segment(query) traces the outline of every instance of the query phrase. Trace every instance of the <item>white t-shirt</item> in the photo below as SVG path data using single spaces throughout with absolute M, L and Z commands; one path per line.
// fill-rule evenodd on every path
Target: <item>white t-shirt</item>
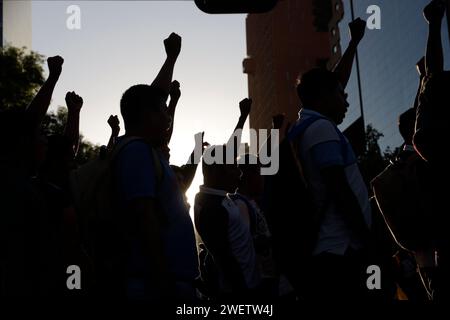
M 359 170 L 353 150 L 347 139 L 339 134 L 334 123 L 327 119 L 318 119 L 310 125 L 298 138 L 298 154 L 302 162 L 305 177 L 312 191 L 315 204 L 319 210 L 324 209 L 325 213 L 320 227 L 318 241 L 312 254 L 317 255 L 324 252 L 328 252 L 339 255 L 344 255 L 349 246 L 355 249 L 359 249 L 363 246 L 353 235 L 343 218 L 343 214 L 336 211 L 336 206 L 327 191 L 320 170 L 328 166 L 339 165 L 344 166 L 347 179 L 350 187 L 359 202 L 364 219 L 369 227 L 371 223 L 371 210 L 366 186 Z M 299 119 L 295 126 L 300 125 L 310 117 L 325 117 L 319 113 L 305 108 L 299 112 Z
M 214 189 L 201 186 L 200 188 L 200 192 L 224 197 L 221 203 L 227 212 L 228 216 L 228 223 L 227 234 L 230 248 L 233 255 L 239 265 L 245 280 L 247 288 L 255 288 L 261 283 L 261 277 L 257 265 L 257 259 L 250 227 L 250 220 L 248 211 L 244 203 L 240 204 L 233 200 L 227 192 L 222 190 Z M 230 290 L 229 284 L 221 276 L 221 286 L 222 290 L 226 291 Z

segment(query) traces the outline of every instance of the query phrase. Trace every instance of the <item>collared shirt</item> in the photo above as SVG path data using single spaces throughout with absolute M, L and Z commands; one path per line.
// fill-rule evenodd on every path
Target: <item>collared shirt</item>
M 310 117 L 322 117 L 310 125 L 298 139 L 298 155 L 302 162 L 305 177 L 312 191 L 315 203 L 318 209 L 325 212 L 319 231 L 318 241 L 312 254 L 318 255 L 323 252 L 328 252 L 343 256 L 348 248 L 361 249 L 361 242 L 354 235 L 343 218 L 343 214 L 337 211 L 336 205 L 327 190 L 321 174 L 322 169 L 332 166 L 343 166 L 350 187 L 357 199 L 367 225 L 371 226 L 371 211 L 367 189 L 359 170 L 353 150 L 348 140 L 339 133 L 335 124 L 318 112 L 303 107 L 299 114 L 299 118 L 294 128 Z

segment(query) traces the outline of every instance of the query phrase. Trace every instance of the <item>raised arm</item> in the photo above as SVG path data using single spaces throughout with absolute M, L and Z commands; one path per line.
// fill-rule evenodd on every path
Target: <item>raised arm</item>
M 110 115 L 110 116 L 107 121 L 111 129 L 111 135 L 109 141 L 108 140 L 107 150 L 112 150 L 115 144 L 120 131 L 120 122 L 117 115 Z
M 279 139 L 278 143 L 280 143 L 284 139 L 287 134 L 290 124 L 285 119 L 285 114 L 283 113 L 279 113 L 281 114 L 277 114 L 272 117 L 272 129 L 277 130 L 278 130 L 279 134 L 278 139 Z M 262 144 L 260 149 L 258 151 L 258 155 L 265 153 L 269 156 L 270 156 L 273 150 L 271 150 L 272 146 L 272 135 L 273 134 L 269 133 L 267 140 Z
M 195 142 L 195 146 L 186 164 L 181 166 L 180 169 L 183 178 L 183 182 L 182 191 L 185 192 L 189 189 L 195 176 L 196 171 L 201 157 L 206 149 L 211 145 L 207 142 L 203 142 L 204 132 L 201 132 L 201 140 L 198 142 L 196 137 Z
M 443 54 L 442 42 L 441 35 L 441 29 L 442 21 L 445 11 L 445 5 L 444 1 L 440 0 L 432 0 L 424 9 L 424 16 L 429 25 L 429 31 L 427 43 L 425 62 L 426 68 L 426 74 L 429 75 L 435 73 L 442 72 L 444 63 Z
M 193 164 L 197 165 L 200 160 L 201 159 L 195 159 L 196 155 L 198 156 L 196 152 L 196 150 L 201 150 L 201 154 L 203 154 L 207 147 L 211 146 L 210 145 L 208 142 L 204 142 L 204 132 L 202 132 L 201 135 L 201 140 L 199 141 L 198 142 L 196 138 L 195 141 L 195 145 L 194 149 L 191 154 L 185 166 Z
M 71 144 L 75 155 L 77 153 L 79 145 L 79 127 L 80 113 L 83 103 L 83 99 L 74 92 L 68 92 L 65 97 L 66 103 L 68 110 L 68 114 L 67 121 L 65 129 L 65 135 Z
M 168 113 L 172 120 L 170 130 L 169 128 L 168 143 L 169 143 L 171 139 L 173 131 L 174 125 L 174 120 L 176 108 L 178 102 L 181 95 L 180 87 L 180 83 L 176 80 L 171 83 L 169 94 L 170 96 L 170 101 L 168 107 Z
M 334 70 L 334 72 L 338 74 L 339 79 L 343 87 L 345 88 L 350 78 L 354 59 L 357 51 L 357 48 L 365 33 L 366 21 L 358 18 L 353 21 L 349 23 L 349 27 L 350 31 L 351 39 L 347 48 L 338 64 Z
M 62 66 L 64 61 L 62 57 L 58 56 L 53 57 L 49 57 L 47 60 L 49 71 L 49 77 L 42 86 L 27 108 L 27 113 L 33 125 L 35 130 L 39 130 L 41 124 L 49 107 L 54 89 L 62 71 Z
M 242 132 L 242 130 L 251 110 L 252 99 L 246 98 L 239 102 L 240 116 L 238 122 L 232 134 L 227 143 L 227 145 L 234 143 L 236 148 L 239 148 L 241 140 Z
M 167 57 L 164 63 L 157 76 L 154 80 L 151 85 L 156 87 L 164 91 L 168 95 L 169 93 L 175 64 L 181 49 L 181 37 L 173 32 L 168 38 L 164 40 L 164 44 Z
M 415 98 L 413 107 L 416 111 L 419 103 L 419 98 L 421 90 L 422 82 L 426 74 L 425 59 L 425 57 L 423 57 L 417 62 L 416 67 L 417 71 L 419 75 L 419 83 Z

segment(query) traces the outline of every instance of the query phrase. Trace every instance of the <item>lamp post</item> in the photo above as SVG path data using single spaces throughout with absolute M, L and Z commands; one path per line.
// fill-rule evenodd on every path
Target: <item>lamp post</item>
M 364 113 L 363 104 L 362 91 L 361 82 L 360 71 L 359 58 L 358 51 L 357 49 L 355 57 L 356 65 L 357 79 L 358 87 L 359 99 L 361 116 L 363 128 L 364 135 L 365 137 L 365 130 L 366 132 Z M 350 0 L 351 12 L 351 17 L 352 21 L 355 20 L 355 17 L 353 0 Z M 447 1 L 450 3 L 450 0 Z

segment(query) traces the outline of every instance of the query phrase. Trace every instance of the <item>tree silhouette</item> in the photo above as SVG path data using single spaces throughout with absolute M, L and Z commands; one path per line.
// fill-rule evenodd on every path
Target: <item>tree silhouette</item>
M 39 89 L 44 82 L 43 68 L 44 56 L 32 51 L 27 51 L 26 48 L 18 48 L 10 46 L 0 48 L 0 110 L 13 109 L 25 109 L 31 101 Z M 61 106 L 55 111 L 47 114 L 41 126 L 42 132 L 48 135 L 56 134 L 63 135 L 67 117 L 67 109 Z M 80 143 L 78 152 L 75 160 L 77 164 L 81 165 L 94 158 L 99 153 L 99 147 L 86 140 L 80 134 Z
M 0 49 L 0 110 L 4 110 L 10 108 L 16 108 L 25 109 L 40 87 L 44 82 L 43 70 L 42 65 L 44 61 L 43 56 L 35 52 L 27 52 L 25 48 L 19 48 L 7 46 Z

